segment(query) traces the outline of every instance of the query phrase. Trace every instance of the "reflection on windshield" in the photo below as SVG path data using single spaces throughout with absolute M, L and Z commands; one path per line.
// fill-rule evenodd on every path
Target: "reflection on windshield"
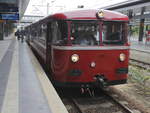
M 81 46 L 88 45 L 98 45 L 99 43 L 99 25 L 96 23 L 72 23 L 71 28 L 71 41 L 73 45 L 83 45 Z
M 102 39 L 104 44 L 122 44 L 126 41 L 124 41 L 125 37 L 126 28 L 125 30 L 126 26 L 125 28 L 125 23 L 117 22 L 106 22 L 103 24 L 102 33 Z

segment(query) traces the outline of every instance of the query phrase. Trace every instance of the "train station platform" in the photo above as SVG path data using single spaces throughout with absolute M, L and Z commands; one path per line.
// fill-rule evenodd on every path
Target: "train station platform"
M 150 64 L 150 43 L 145 44 L 144 42 L 133 41 L 129 43 L 131 43 L 130 49 L 131 48 L 130 54 L 130 58 L 135 60 Z
M 131 49 L 133 50 L 137 50 L 146 52 L 150 52 L 150 43 L 145 44 L 145 42 L 141 42 L 133 41 L 131 43 Z
M 16 40 L 14 36 L 10 36 L 12 37 L 0 42 L 0 112 L 3 113 L 68 113 L 68 112 L 64 105 L 57 94 L 57 93 L 38 62 L 30 49 L 26 43 L 22 43 Z

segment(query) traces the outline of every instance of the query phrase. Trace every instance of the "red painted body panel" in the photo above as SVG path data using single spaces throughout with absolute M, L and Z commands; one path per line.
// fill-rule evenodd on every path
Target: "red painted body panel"
M 103 74 L 108 81 L 119 80 L 125 79 L 127 78 L 127 74 L 123 74 L 121 75 L 116 73 L 116 69 L 119 68 L 128 68 L 129 52 L 129 50 L 61 50 L 53 49 L 52 52 L 52 63 L 53 79 L 60 82 L 80 82 L 84 83 L 89 82 L 93 82 L 96 80 L 92 79 L 98 74 Z M 82 75 L 80 76 L 71 76 L 69 75 L 69 71 L 73 69 L 78 69 L 82 71 Z M 78 54 L 79 56 L 79 61 L 75 63 L 74 64 L 71 60 L 71 55 L 73 55 L 74 54 Z M 120 52 L 126 54 L 126 59 L 124 62 L 120 62 L 119 59 Z M 93 69 L 90 65 L 93 60 L 96 64 L 96 67 L 94 68 Z
M 73 11 L 61 13 L 57 13 L 53 15 L 50 16 L 50 18 L 61 19 L 98 19 L 96 15 L 99 10 L 79 10 L 77 11 Z M 104 16 L 103 20 L 118 20 L 127 21 L 129 20 L 127 16 L 117 12 L 105 10 L 103 10 L 104 14 Z

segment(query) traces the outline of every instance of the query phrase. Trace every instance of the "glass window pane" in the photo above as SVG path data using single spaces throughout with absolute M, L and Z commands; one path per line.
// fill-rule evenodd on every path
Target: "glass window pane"
M 99 37 L 99 24 L 96 22 L 72 22 L 71 27 L 71 38 L 70 36 L 71 40 L 71 43 L 74 45 L 89 46 L 99 45 L 99 40 L 100 42 Z
M 53 44 L 62 45 L 66 45 L 68 40 L 68 32 L 67 23 L 64 21 L 56 21 L 58 22 L 53 22 L 52 25 L 52 31 L 53 41 L 52 39 Z
M 124 44 L 125 42 L 125 40 L 126 36 L 125 38 L 126 34 L 125 36 L 126 30 L 126 28 L 125 23 L 117 22 L 104 22 L 102 30 L 102 39 L 104 44 Z

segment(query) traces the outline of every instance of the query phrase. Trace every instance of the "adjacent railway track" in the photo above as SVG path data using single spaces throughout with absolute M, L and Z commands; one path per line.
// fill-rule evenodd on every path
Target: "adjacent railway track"
M 150 64 L 148 63 L 143 62 L 143 61 L 132 59 L 131 58 L 129 62 L 131 66 L 132 65 L 139 67 L 140 68 L 141 68 L 150 70 Z
M 131 64 L 129 65 L 137 66 L 137 67 L 150 70 L 150 62 L 148 60 L 150 52 L 147 50 L 141 50 L 135 49 L 131 49 L 131 53 L 129 63 Z

